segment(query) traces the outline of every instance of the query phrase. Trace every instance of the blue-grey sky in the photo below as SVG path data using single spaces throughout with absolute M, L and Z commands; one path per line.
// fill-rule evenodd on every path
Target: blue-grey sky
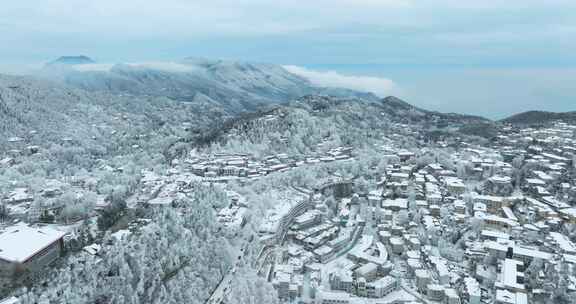
M 349 76 L 368 76 L 385 78 L 395 84 L 390 93 L 407 98 L 413 103 L 445 111 L 472 112 L 497 118 L 515 112 L 536 108 L 560 111 L 576 109 L 576 93 L 571 83 L 576 75 L 576 1 L 569 0 L 261 0 L 20 0 L 3 2 L 0 11 L 0 71 L 11 72 L 38 65 L 61 55 L 85 54 L 103 63 L 175 60 L 189 56 L 268 62 L 336 72 Z

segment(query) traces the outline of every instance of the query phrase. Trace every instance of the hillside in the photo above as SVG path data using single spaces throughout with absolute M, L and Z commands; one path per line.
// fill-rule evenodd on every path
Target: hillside
M 326 146 L 334 146 L 350 145 L 359 147 L 382 144 L 382 139 L 390 136 L 400 138 L 405 144 L 415 146 L 419 140 L 439 139 L 444 137 L 473 136 L 490 138 L 493 134 L 494 124 L 489 120 L 473 116 L 440 113 L 419 109 L 395 97 L 388 97 L 379 102 L 375 102 L 353 98 L 341 98 L 319 95 L 308 95 L 283 105 L 279 105 L 273 108 L 239 116 L 222 123 L 211 126 L 206 132 L 198 134 L 193 141 L 197 147 L 208 147 L 213 146 L 219 149 L 223 147 L 230 152 L 255 153 L 260 154 L 287 152 L 294 154 L 307 153 L 313 150 L 318 143 L 322 143 Z M 479 129 L 488 130 L 483 134 Z
M 521 113 L 517 114 L 504 119 L 501 122 L 513 124 L 526 125 L 540 125 L 549 123 L 555 121 L 563 121 L 568 123 L 572 123 L 576 122 L 576 111 L 570 112 L 557 112 L 535 111 L 528 111 Z
M 498 132 L 498 126 L 491 120 L 478 116 L 454 113 L 444 113 L 422 109 L 414 106 L 394 96 L 390 96 L 383 99 L 380 104 L 385 109 L 384 111 L 392 121 L 408 124 L 414 124 L 419 125 L 425 130 L 431 130 L 435 134 L 443 136 L 455 131 L 460 134 L 471 136 L 475 136 L 489 139 L 495 137 Z
M 153 154 L 162 152 L 164 148 L 184 134 L 187 129 L 206 124 L 223 116 L 221 109 L 206 103 L 183 103 L 160 97 L 138 97 L 122 96 L 99 92 L 91 92 L 33 78 L 0 75 L 0 137 L 4 139 L 0 147 L 0 155 L 21 155 L 31 146 L 37 146 L 44 156 L 52 160 L 75 163 L 81 167 L 90 167 L 95 160 L 120 155 L 136 154 L 142 151 Z

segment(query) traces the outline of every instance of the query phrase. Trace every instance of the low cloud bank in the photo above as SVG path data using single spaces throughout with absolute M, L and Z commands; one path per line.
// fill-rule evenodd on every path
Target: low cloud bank
M 152 62 L 130 63 L 125 63 L 125 65 L 131 66 L 137 68 L 179 73 L 186 73 L 200 70 L 199 67 L 193 65 L 183 64 L 175 62 L 163 62 L 159 61 L 157 62 Z M 103 72 L 111 70 L 114 64 L 82 64 L 78 65 L 74 65 L 73 68 L 79 71 L 101 71 Z
M 380 77 L 343 75 L 335 71 L 317 71 L 298 66 L 288 65 L 283 67 L 291 73 L 298 75 L 309 80 L 313 85 L 323 87 L 330 87 L 343 88 L 361 91 L 370 92 L 382 97 L 389 95 L 391 95 L 391 92 L 397 85 L 390 79 Z
M 114 65 L 115 64 L 80 64 L 72 66 L 75 70 L 84 72 L 89 71 L 93 71 L 106 72 L 110 70 Z
M 193 65 L 183 64 L 175 62 L 162 62 L 154 62 L 132 63 L 127 64 L 129 65 L 149 69 L 169 72 L 184 73 L 198 71 L 199 67 Z

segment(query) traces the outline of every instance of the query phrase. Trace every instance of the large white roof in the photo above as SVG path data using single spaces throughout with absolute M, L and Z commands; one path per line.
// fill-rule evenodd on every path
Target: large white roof
M 31 227 L 25 224 L 20 224 L 6 228 L 0 232 L 0 259 L 6 260 L 12 262 L 18 262 L 23 263 L 35 254 L 52 244 L 64 236 L 66 233 L 47 227 Z
M 18 304 L 21 302 L 15 297 L 9 297 L 11 298 L 7 298 L 3 300 L 0 300 L 0 304 Z

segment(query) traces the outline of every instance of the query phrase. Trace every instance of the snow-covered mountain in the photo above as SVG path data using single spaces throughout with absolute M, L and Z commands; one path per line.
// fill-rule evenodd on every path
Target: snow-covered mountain
M 343 130 L 359 130 L 350 140 L 362 139 L 354 136 L 395 123 L 415 125 L 444 135 L 453 132 L 485 136 L 476 130 L 485 130 L 493 123 L 480 117 L 432 112 L 415 107 L 394 97 L 377 100 L 372 95 L 350 91 L 344 93 L 368 98 L 348 98 L 314 94 L 291 98 L 309 92 L 329 92 L 329 90 L 311 86 L 306 80 L 287 72 L 278 66 L 261 64 L 247 64 L 188 59 L 187 63 L 176 64 L 171 66 L 139 65 L 115 65 L 108 71 L 86 71 L 78 68 L 86 65 L 74 65 L 54 73 L 62 76 L 66 84 L 29 77 L 0 76 L 0 118 L 3 123 L 0 132 L 4 138 L 19 138 L 25 143 L 5 145 L 0 150 L 22 149 L 23 144 L 48 147 L 58 144 L 64 146 L 73 141 L 79 155 L 87 155 L 89 159 L 131 152 L 134 146 L 152 153 L 163 152 L 168 159 L 178 153 L 179 143 L 187 143 L 200 136 L 204 142 L 226 131 L 226 126 L 254 118 L 273 109 L 279 103 L 285 103 L 281 108 L 286 112 L 297 112 L 336 125 Z M 253 113 L 249 115 L 235 116 L 238 112 Z M 288 124 L 295 125 L 303 121 L 295 121 Z
M 40 80 L 34 78 L 0 75 L 0 138 L 5 139 L 0 146 L 0 156 L 12 150 L 24 150 L 28 146 L 37 146 L 48 159 L 59 161 L 67 158 L 64 152 L 68 151 L 73 159 L 83 162 L 82 167 L 88 167 L 94 159 L 147 152 L 154 154 L 160 152 L 180 137 L 186 135 L 188 129 L 208 124 L 213 121 L 225 117 L 220 108 L 201 101 L 194 103 L 185 103 L 161 97 L 147 96 L 121 96 L 104 92 L 92 92 L 48 81 Z
M 263 105 L 281 103 L 310 94 L 327 94 L 344 97 L 359 96 L 370 99 L 376 99 L 372 94 L 337 88 L 322 88 L 314 86 L 306 79 L 291 73 L 279 65 L 256 63 L 250 63 L 192 58 L 187 58 L 178 62 L 157 62 L 130 64 L 126 63 L 110 65 L 96 64 L 83 64 L 71 65 L 64 69 L 60 66 L 56 68 L 51 64 L 47 65 L 41 73 L 45 76 L 58 79 L 71 86 L 91 91 L 104 91 L 117 94 L 128 94 L 140 96 L 161 96 L 180 101 L 189 102 L 201 101 L 220 106 L 229 113 L 236 113 L 255 110 Z
M 82 55 L 78 55 L 76 56 L 62 56 L 53 61 L 48 63 L 47 66 L 64 65 L 73 65 L 90 64 L 94 64 L 95 62 L 94 60 L 86 56 Z

